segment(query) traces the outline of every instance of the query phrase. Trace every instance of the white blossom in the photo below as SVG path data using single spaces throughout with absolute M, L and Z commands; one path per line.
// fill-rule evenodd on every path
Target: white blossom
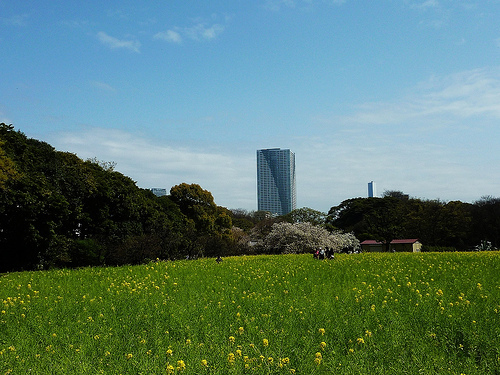
M 312 252 L 320 248 L 329 248 L 336 252 L 338 252 L 345 248 L 355 249 L 359 248 L 359 242 L 352 233 L 345 233 L 341 231 L 337 231 L 332 233 L 320 226 L 316 226 L 308 222 L 300 223 L 295 223 L 282 222 L 273 224 L 271 231 L 264 239 L 263 244 L 266 251 L 274 253 L 301 253 Z

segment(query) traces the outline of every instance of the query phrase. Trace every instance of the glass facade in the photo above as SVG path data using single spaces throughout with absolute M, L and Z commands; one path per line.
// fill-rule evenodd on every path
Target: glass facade
M 258 211 L 267 211 L 277 215 L 284 215 L 296 209 L 296 188 L 295 165 L 295 154 L 288 149 L 273 148 L 268 149 L 257 150 L 257 185 L 258 207 Z

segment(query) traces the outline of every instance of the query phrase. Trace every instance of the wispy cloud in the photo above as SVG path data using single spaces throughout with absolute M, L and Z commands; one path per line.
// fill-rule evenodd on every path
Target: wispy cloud
M 172 26 L 167 30 L 156 33 L 153 37 L 154 39 L 166 41 L 170 43 L 179 44 L 183 43 L 185 40 L 202 41 L 210 41 L 214 40 L 224 32 L 231 17 L 228 15 L 221 16 L 221 15 L 214 14 L 209 18 L 196 18 L 191 20 L 191 25 L 183 27 L 177 26 Z
M 348 0 L 266 0 L 264 4 L 264 8 L 270 10 L 274 11 L 278 11 L 283 8 L 299 8 L 306 7 L 308 8 L 312 6 L 317 4 L 338 5 L 344 4 Z
M 135 52 L 139 53 L 141 45 L 139 41 L 129 40 L 121 40 L 111 36 L 102 31 L 97 34 L 97 36 L 100 42 L 109 47 L 113 49 L 119 49 L 123 48 Z
M 494 195 L 500 183 L 500 175 L 496 172 L 498 163 L 497 156 L 490 151 L 498 137 L 496 124 L 500 118 L 500 68 L 471 70 L 443 77 L 433 77 L 411 89 L 412 93 L 392 101 L 365 104 L 355 109 L 351 115 L 323 118 L 321 133 L 312 130 L 307 137 L 283 138 L 283 142 L 297 154 L 298 204 L 324 211 L 346 199 L 367 195 L 367 181 L 375 180 L 380 194 L 385 190 L 401 190 L 413 196 L 430 199 L 473 201 L 483 195 Z M 231 208 L 256 209 L 255 153 L 250 139 L 243 149 L 236 150 L 218 142 L 216 151 L 213 144 L 183 147 L 171 142 L 160 143 L 152 138 L 114 129 L 88 128 L 77 132 L 59 134 L 57 139 L 47 140 L 57 148 L 77 153 L 82 158 L 96 157 L 101 160 L 117 162 L 117 170 L 132 178 L 141 187 L 170 187 L 183 182 L 199 184 L 214 195 L 216 203 Z M 319 121 L 315 118 L 311 125 L 318 125 Z
M 76 153 L 81 159 L 94 158 L 105 161 L 113 161 L 117 163 L 116 170 L 134 179 L 141 188 L 161 187 L 168 188 L 183 182 L 199 184 L 213 194 L 217 204 L 233 208 L 244 207 L 253 207 L 255 203 L 254 154 L 248 155 L 233 155 L 212 151 L 207 151 L 176 146 L 167 144 L 161 145 L 150 139 L 142 138 L 122 130 L 97 128 L 87 128 L 79 132 L 58 134 L 56 139 L 50 141 L 58 150 L 67 150 Z M 253 173 L 248 173 L 249 168 Z
M 182 43 L 182 37 L 179 32 L 172 30 L 168 30 L 164 32 L 160 32 L 154 35 L 154 39 L 164 40 L 165 41 L 178 44 Z
M 116 89 L 110 85 L 106 83 L 98 81 L 91 81 L 90 84 L 94 87 L 102 91 L 112 93 L 116 92 Z
M 412 94 L 403 99 L 394 102 L 384 103 L 367 103 L 359 107 L 359 111 L 354 115 L 345 117 L 344 121 L 365 124 L 392 124 L 431 116 L 435 117 L 462 118 L 481 115 L 489 116 L 500 119 L 500 69 L 477 69 L 463 72 L 440 78 L 435 76 L 417 86 Z
M 10 17 L 6 18 L 0 18 L 1 22 L 6 25 L 22 27 L 27 26 L 27 22 L 29 18 L 29 14 L 22 14 L 18 15 L 14 15 Z
M 184 29 L 184 31 L 188 37 L 194 40 L 210 40 L 214 39 L 224 31 L 225 27 L 220 24 L 215 24 L 209 25 L 204 23 L 200 23 L 188 28 Z
M 439 7 L 439 1 L 435 0 L 424 0 L 426 1 L 421 1 L 412 3 L 411 6 L 411 7 L 415 9 L 426 10 L 431 8 L 435 8 Z
M 164 32 L 160 32 L 154 35 L 154 39 L 164 40 L 165 41 L 178 44 L 182 43 L 185 38 L 192 40 L 199 41 L 208 41 L 212 40 L 216 38 L 225 30 L 225 26 L 221 24 L 217 23 L 210 24 L 208 23 L 201 22 L 189 27 L 182 28 L 178 27 L 175 27 Z

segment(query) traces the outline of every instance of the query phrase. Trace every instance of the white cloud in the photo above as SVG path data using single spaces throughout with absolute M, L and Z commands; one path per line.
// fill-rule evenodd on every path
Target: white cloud
M 183 28 L 175 27 L 174 30 L 169 30 L 155 34 L 153 38 L 163 40 L 169 42 L 178 44 L 182 42 L 184 37 L 196 41 L 208 41 L 212 40 L 216 38 L 225 30 L 225 26 L 217 23 L 213 24 L 209 24 L 201 22 L 189 27 Z
M 178 44 L 182 43 L 182 37 L 179 32 L 171 30 L 167 30 L 166 32 L 160 32 L 154 35 L 154 39 L 160 39 L 169 42 Z
M 264 7 L 265 9 L 275 11 L 279 11 L 282 7 L 289 8 L 295 8 L 304 7 L 308 8 L 314 5 L 319 4 L 336 5 L 340 5 L 344 4 L 347 0 L 266 0 Z
M 500 184 L 498 169 L 500 158 L 496 148 L 496 142 L 500 133 L 496 125 L 500 117 L 500 69 L 478 69 L 441 77 L 433 77 L 414 88 L 412 94 L 390 102 L 368 103 L 349 116 L 337 116 L 311 120 L 310 135 L 301 138 L 283 136 L 279 147 L 289 148 L 296 153 L 298 205 L 325 211 L 346 199 L 367 196 L 367 182 L 374 180 L 380 194 L 385 190 L 401 190 L 412 196 L 427 199 L 460 200 L 470 203 L 484 195 L 496 195 Z M 212 193 L 217 204 L 232 208 L 256 209 L 256 180 L 255 151 L 249 139 L 242 149 L 216 140 L 217 150 L 211 142 L 197 147 L 183 147 L 167 141 L 162 145 L 151 136 L 141 136 L 123 131 L 97 128 L 89 128 L 78 132 L 61 134 L 55 139 L 48 141 L 58 149 L 74 152 L 83 158 L 96 157 L 101 160 L 117 162 L 117 170 L 137 181 L 139 187 L 170 187 L 183 182 L 199 184 Z
M 426 0 L 426 1 L 415 3 L 412 4 L 412 7 L 416 9 L 426 10 L 432 8 L 436 8 L 439 6 L 439 2 L 436 0 Z
M 104 44 L 113 49 L 124 48 L 129 50 L 135 52 L 139 53 L 141 45 L 139 41 L 127 40 L 121 40 L 111 36 L 102 31 L 97 34 L 98 39 Z
M 230 155 L 224 153 L 179 147 L 167 144 L 161 146 L 151 139 L 138 137 L 130 133 L 120 130 L 97 128 L 91 128 L 73 133 L 63 133 L 56 135 L 55 139 L 51 140 L 51 144 L 59 150 L 65 150 L 75 153 L 82 159 L 86 159 L 95 157 L 100 160 L 117 162 L 116 170 L 132 178 L 141 188 L 163 187 L 169 189 L 173 186 L 184 182 L 189 183 L 196 183 L 212 193 L 217 204 L 233 208 L 252 208 L 255 204 L 255 196 L 254 155 Z M 251 170 L 250 175 L 247 168 Z
M 27 14 L 22 14 L 20 15 L 14 15 L 8 18 L 0 18 L 1 21 L 2 19 L 2 23 L 6 25 L 13 26 L 23 27 L 27 25 L 27 20 L 31 17 Z
M 116 92 L 116 89 L 110 85 L 106 83 L 98 81 L 91 81 L 90 84 L 94 87 L 102 91 L 111 92 L 113 93 Z
M 358 113 L 343 118 L 344 122 L 364 124 L 387 124 L 400 123 L 411 120 L 442 116 L 461 118 L 482 115 L 500 118 L 500 69 L 475 69 L 440 78 L 434 77 L 416 87 L 413 94 L 399 101 L 383 103 L 367 103 L 360 107 Z

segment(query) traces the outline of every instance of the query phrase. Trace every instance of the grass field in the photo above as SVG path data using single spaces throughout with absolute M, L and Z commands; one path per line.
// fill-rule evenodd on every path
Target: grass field
M 0 275 L 0 374 L 291 374 L 500 374 L 500 252 L 478 252 L 471 253 L 371 254 L 339 255 L 332 261 L 318 261 L 307 255 L 260 256 L 227 258 L 218 265 L 214 259 L 154 263 L 138 266 L 13 273 Z

